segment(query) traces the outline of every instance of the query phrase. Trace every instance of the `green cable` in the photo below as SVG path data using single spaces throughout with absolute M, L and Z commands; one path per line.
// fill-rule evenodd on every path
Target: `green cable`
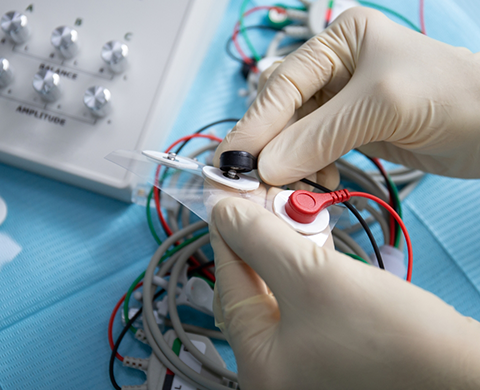
M 403 21 L 413 29 L 416 31 L 421 33 L 421 29 L 418 27 L 412 22 L 402 15 L 391 9 L 378 4 L 369 2 L 367 1 L 359 0 L 359 3 L 363 6 L 364 6 L 376 9 L 383 12 L 388 13 L 402 20 Z
M 361 257 L 357 255 L 350 253 L 343 253 L 346 255 L 356 260 L 360 261 L 364 263 L 369 264 L 368 262 Z
M 390 185 L 393 190 L 395 201 L 398 206 L 398 210 L 397 211 L 401 219 L 403 219 L 403 215 L 402 208 L 397 186 L 393 182 L 390 177 L 391 176 L 387 175 L 388 179 Z M 396 235 L 394 243 L 394 245 L 397 249 L 399 247 L 402 234 L 401 228 L 400 227 L 398 223 L 396 223 L 397 227 L 396 231 Z
M 244 0 L 241 7 L 239 22 L 240 22 L 240 31 L 252 54 L 255 59 L 256 62 L 260 61 L 261 57 L 259 56 L 249 38 L 244 26 L 243 20 L 244 20 L 243 16 L 246 11 L 246 8 L 250 0 Z
M 395 11 L 387 7 L 374 3 L 368 1 L 358 0 L 361 5 L 379 10 L 394 16 L 403 21 L 414 30 L 421 33 L 421 29 L 408 19 L 402 15 Z M 254 58 L 256 62 L 261 61 L 261 56 L 257 53 L 253 45 L 248 36 L 247 30 L 245 29 L 243 16 L 246 11 L 246 8 L 250 0 L 243 0 L 241 8 L 239 21 L 240 23 L 240 31 Z M 333 0 L 330 0 L 329 7 L 330 9 L 333 8 Z
M 144 270 L 135 280 L 129 288 L 126 295 L 124 302 L 124 308 L 123 306 L 125 320 L 127 323 L 129 318 L 128 314 L 128 310 L 130 298 L 133 292 L 135 287 L 143 278 L 145 274 Z M 177 252 L 206 234 L 207 232 L 200 234 L 189 239 L 185 241 L 171 250 L 165 253 L 165 254 L 160 260 L 159 264 L 169 257 Z M 137 329 L 133 326 L 131 326 L 130 329 L 132 332 L 136 333 Z
M 162 243 L 161 239 L 160 239 L 155 230 L 152 219 L 151 214 L 151 209 L 150 205 L 152 200 L 153 195 L 154 187 L 152 186 L 147 199 L 147 203 L 146 212 L 148 224 L 151 233 L 158 245 L 161 245 Z

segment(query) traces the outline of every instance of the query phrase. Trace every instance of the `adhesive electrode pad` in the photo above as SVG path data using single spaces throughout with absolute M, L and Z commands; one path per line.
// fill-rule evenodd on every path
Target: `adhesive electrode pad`
M 258 188 L 260 184 L 259 180 L 253 177 L 244 175 L 240 173 L 237 174 L 237 179 L 233 179 L 226 177 L 224 173 L 218 168 L 213 167 L 209 166 L 204 166 L 202 170 L 204 176 L 220 184 L 224 185 L 228 187 L 242 191 L 252 191 Z
M 179 156 L 173 153 L 164 153 L 156 151 L 144 150 L 142 154 L 157 163 L 171 168 L 178 169 L 187 169 L 194 170 L 199 168 L 201 164 L 191 159 L 185 157 Z
M 287 203 L 289 198 L 295 191 L 282 191 L 275 196 L 273 204 L 274 213 L 290 225 L 297 231 L 301 233 L 306 235 L 310 235 L 317 234 L 323 231 L 329 225 L 330 219 L 330 215 L 327 209 L 322 210 L 315 218 L 312 223 L 301 223 L 294 220 L 287 214 L 285 207 Z

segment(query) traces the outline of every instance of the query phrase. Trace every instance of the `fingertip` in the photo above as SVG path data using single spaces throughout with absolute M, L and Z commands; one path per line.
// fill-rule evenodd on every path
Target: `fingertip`
M 281 182 L 281 176 L 284 171 L 280 164 L 282 163 L 278 160 L 278 156 L 276 151 L 271 151 L 265 152 L 265 148 L 260 154 L 257 161 L 258 173 L 262 181 L 270 185 L 275 186 L 279 186 L 287 184 L 289 182 Z
M 321 170 L 317 172 L 316 177 L 316 182 L 321 185 L 331 190 L 336 190 L 340 183 L 340 175 L 335 163 L 331 163 Z

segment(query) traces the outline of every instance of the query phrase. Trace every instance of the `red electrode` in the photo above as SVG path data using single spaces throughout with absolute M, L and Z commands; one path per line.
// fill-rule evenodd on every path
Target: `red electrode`
M 330 193 L 316 193 L 303 190 L 297 190 L 291 194 L 285 207 L 286 212 L 290 218 L 297 222 L 305 224 L 313 222 L 319 213 L 326 208 L 332 205 L 350 200 L 350 193 L 346 190 L 341 190 Z

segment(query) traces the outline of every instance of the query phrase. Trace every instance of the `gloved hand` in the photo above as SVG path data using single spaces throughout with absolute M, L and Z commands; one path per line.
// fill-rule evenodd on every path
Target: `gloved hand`
M 276 68 L 246 114 L 218 148 L 214 160 L 217 165 L 220 154 L 227 150 L 243 150 L 259 156 L 259 174 L 265 182 L 274 185 L 281 185 L 293 182 L 323 169 L 353 148 L 359 148 L 366 154 L 436 174 L 468 178 L 480 178 L 480 57 L 463 48 L 458 48 L 442 43 L 398 25 L 376 11 L 359 7 L 344 11 L 326 31 L 311 39 Z M 299 109 L 302 119 L 283 129 Z
M 215 252 L 216 278 L 214 310 L 217 324 L 228 339 L 237 359 L 239 382 L 242 390 L 343 389 L 424 389 L 480 389 L 480 323 L 461 315 L 437 297 L 386 272 L 347 257 L 337 252 L 319 247 L 294 231 L 285 223 L 255 203 L 241 199 L 228 198 L 220 201 L 213 210 L 210 228 L 211 240 Z

